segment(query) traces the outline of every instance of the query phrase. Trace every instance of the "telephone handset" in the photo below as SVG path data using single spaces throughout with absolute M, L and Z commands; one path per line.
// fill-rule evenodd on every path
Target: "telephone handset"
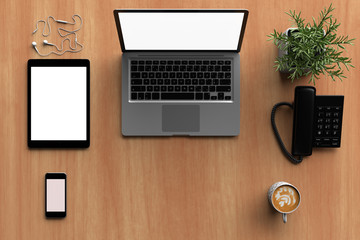
M 285 155 L 294 163 L 300 163 L 304 156 L 311 156 L 313 147 L 327 147 L 340 148 L 343 108 L 344 96 L 316 96 L 316 90 L 314 87 L 302 86 L 297 86 L 295 90 L 294 104 L 283 102 L 274 105 L 271 115 L 271 122 L 276 137 Z M 278 107 L 283 106 L 284 105 L 288 106 L 294 109 L 293 127 L 292 148 L 291 155 L 286 149 L 278 132 L 275 122 L 275 113 Z

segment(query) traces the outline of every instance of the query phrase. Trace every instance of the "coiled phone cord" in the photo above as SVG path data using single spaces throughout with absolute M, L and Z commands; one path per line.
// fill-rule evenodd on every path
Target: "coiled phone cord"
M 51 34 L 51 30 L 50 19 L 54 19 L 52 20 L 59 23 L 74 25 L 77 23 L 77 22 L 75 17 L 79 18 L 80 22 L 80 26 L 76 29 L 71 31 L 60 27 L 56 30 L 61 37 L 65 37 L 71 34 L 75 34 L 75 41 L 74 39 L 75 47 L 72 47 L 70 38 L 66 38 L 62 40 L 61 44 L 61 48 L 58 47 L 54 44 L 49 44 L 45 39 L 44 42 L 45 43 L 49 45 L 57 47 L 56 48 L 60 53 L 53 51 L 50 52 L 46 54 L 42 54 L 37 50 L 35 41 L 34 43 L 33 41 L 33 45 L 35 49 L 40 56 L 48 56 L 53 53 L 60 56 L 67 52 L 76 53 L 81 51 L 84 47 L 82 44 L 77 41 L 77 36 L 76 32 L 80 30 L 82 28 L 83 22 L 81 16 L 75 13 L 72 17 L 73 22 L 69 22 L 62 20 L 57 20 L 52 16 L 48 16 L 47 20 L 38 20 L 36 24 L 36 28 L 33 32 L 33 34 L 37 32 L 39 28 L 39 23 L 42 22 L 44 23 L 44 27 L 42 32 L 42 36 L 47 37 Z M 69 41 L 69 46 L 71 50 L 67 50 L 63 51 L 63 45 L 65 41 Z M 47 34 L 45 33 L 46 25 L 47 25 L 49 29 Z M 80 48 L 80 49 L 76 50 L 79 44 Z M 65 34 L 61 34 L 63 33 L 60 31 L 66 32 Z
M 293 105 L 291 103 L 285 102 L 281 102 L 276 104 L 275 104 L 272 109 L 271 116 L 271 122 L 274 133 L 277 140 L 283 152 L 289 159 L 292 163 L 297 164 L 301 163 L 303 159 L 302 155 L 301 157 L 300 155 L 298 159 L 296 158 L 288 152 L 281 138 L 275 123 L 275 113 L 278 107 L 283 106 L 288 106 L 293 109 Z

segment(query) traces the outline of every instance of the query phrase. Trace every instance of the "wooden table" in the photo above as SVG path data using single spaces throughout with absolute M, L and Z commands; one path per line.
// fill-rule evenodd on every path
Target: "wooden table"
M 273 70 L 277 49 L 266 38 L 273 29 L 284 30 L 291 25 L 285 12 L 290 9 L 301 10 L 305 17 L 318 16 L 319 11 L 333 2 L 335 16 L 342 23 L 339 32 L 359 39 L 360 2 L 356 0 L 311 1 L 279 0 L 259 1 L 247 0 L 199 1 L 108 1 L 63 0 L 59 1 L 23 0 L 4 1 L 0 3 L 0 228 L 0 240 L 23 239 L 142 239 L 146 240 L 223 239 L 358 239 L 360 235 L 360 190 L 360 162 L 358 158 L 360 141 L 359 102 L 360 76 L 359 72 L 360 46 L 357 40 L 355 46 L 347 48 L 357 69 L 345 73 L 349 78 L 341 82 L 333 82 L 327 77 L 321 77 L 316 86 L 319 95 L 334 94 L 345 95 L 342 141 L 341 149 L 317 149 L 299 165 L 293 165 L 282 154 L 271 129 L 270 114 L 273 104 L 280 101 L 292 101 L 295 85 L 307 85 L 307 77 L 292 83 Z M 250 13 L 241 53 L 241 128 L 239 137 L 192 138 L 188 137 L 161 138 L 149 137 L 140 138 L 122 137 L 121 131 L 121 52 L 112 11 L 116 8 L 247 8 Z M 78 38 L 86 48 L 79 54 L 66 54 L 60 58 L 86 58 L 91 60 L 91 147 L 85 150 L 28 150 L 27 143 L 27 59 L 39 57 L 32 48 L 31 41 L 41 41 L 41 34 L 31 35 L 37 20 L 52 15 L 57 19 L 69 20 L 75 12 L 84 18 L 84 27 Z M 61 220 L 46 220 L 44 212 L 44 178 L 45 172 L 67 172 L 68 180 L 68 216 Z M 287 225 L 282 223 L 281 216 L 271 209 L 266 196 L 269 186 L 280 179 L 291 182 L 301 190 L 302 202 L 298 210 L 289 216 Z M 292 111 L 284 108 L 277 114 L 277 123 L 288 148 L 291 144 L 292 124 Z

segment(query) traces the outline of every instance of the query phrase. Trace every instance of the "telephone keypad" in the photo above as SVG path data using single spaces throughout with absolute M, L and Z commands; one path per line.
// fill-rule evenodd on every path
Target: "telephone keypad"
M 317 96 L 317 104 L 315 117 L 314 138 L 313 147 L 340 147 L 341 137 L 342 120 L 343 108 L 343 97 L 331 96 Z M 330 101 L 332 106 L 327 105 Z M 322 103 L 326 105 L 320 105 Z

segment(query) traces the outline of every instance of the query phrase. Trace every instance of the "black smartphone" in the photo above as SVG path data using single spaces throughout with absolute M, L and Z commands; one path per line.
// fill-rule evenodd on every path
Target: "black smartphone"
M 45 213 L 46 217 L 66 217 L 66 173 L 46 173 L 45 178 Z

